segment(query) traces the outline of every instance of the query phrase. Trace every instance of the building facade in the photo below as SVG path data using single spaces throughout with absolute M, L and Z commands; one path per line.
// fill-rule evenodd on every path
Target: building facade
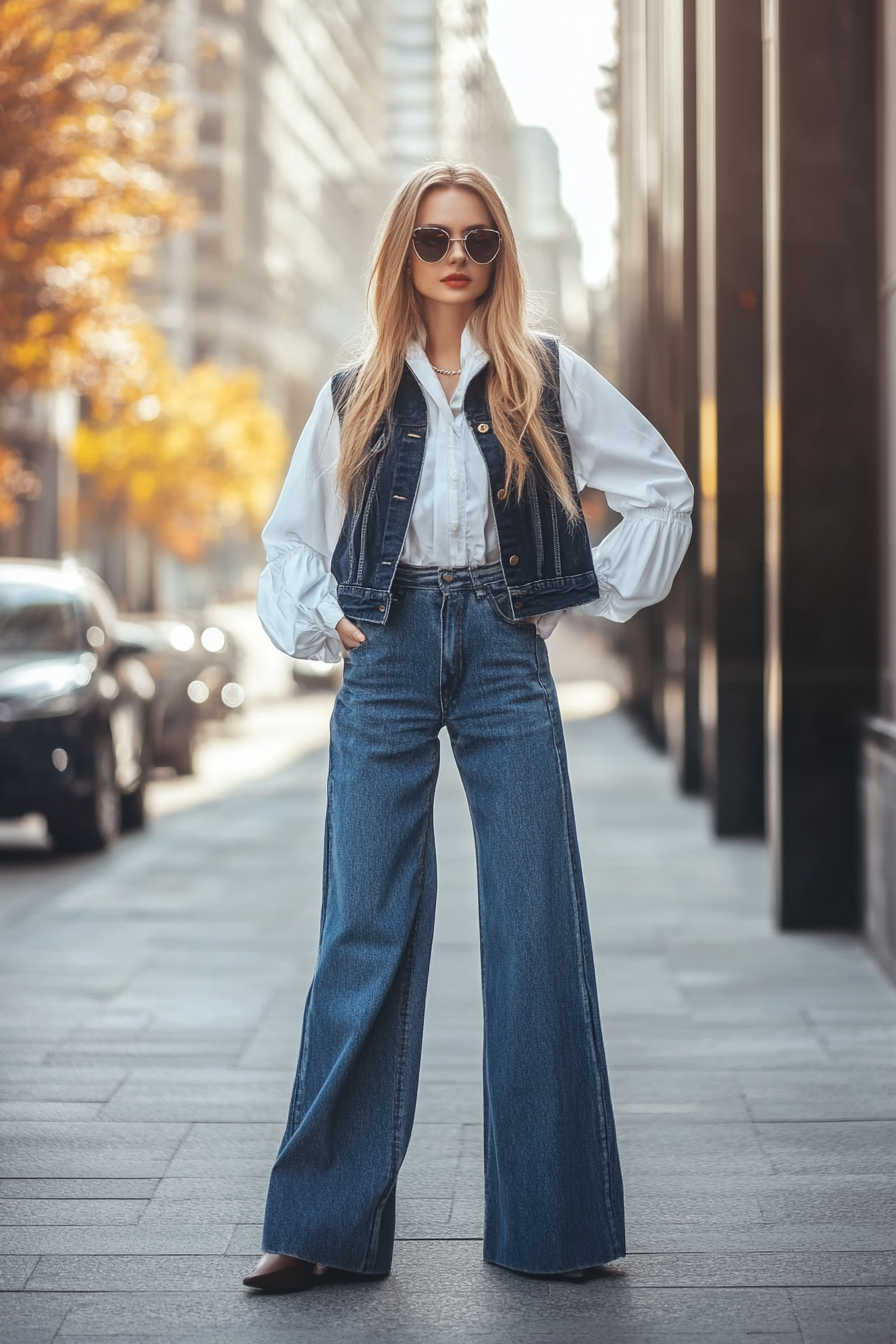
M 782 928 L 859 928 L 864 924 L 883 962 L 896 968 L 896 705 L 893 696 L 896 418 L 893 414 L 892 308 L 896 171 L 896 4 L 887 0 L 620 0 L 620 338 L 623 387 L 660 426 L 698 484 L 696 543 L 665 610 L 645 613 L 635 647 L 640 709 L 654 737 L 672 748 L 683 787 L 708 793 L 719 835 L 768 835 L 776 916 Z

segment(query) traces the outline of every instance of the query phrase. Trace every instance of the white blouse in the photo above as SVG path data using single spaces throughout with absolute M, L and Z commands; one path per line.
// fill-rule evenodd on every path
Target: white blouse
M 571 350 L 560 346 L 560 402 L 579 488 L 590 486 L 604 491 L 609 507 L 624 519 L 592 552 L 602 596 L 577 609 L 620 622 L 666 596 L 690 540 L 693 489 L 679 461 L 656 430 L 611 384 Z M 346 513 L 334 486 L 339 447 L 339 426 L 329 382 L 323 388 L 299 440 L 278 502 L 262 534 L 268 563 L 259 581 L 258 609 L 261 622 L 275 645 L 293 657 L 337 663 L 343 654 L 335 626 L 342 617 L 330 564 Z M 449 402 L 419 343 L 410 346 L 406 360 L 426 396 L 428 424 L 421 478 L 400 560 L 410 565 L 460 568 L 501 559 L 485 463 L 463 411 L 468 384 L 488 360 L 468 329 L 461 346 L 461 376 Z M 549 613 L 536 622 L 545 638 L 557 624 L 559 613 Z

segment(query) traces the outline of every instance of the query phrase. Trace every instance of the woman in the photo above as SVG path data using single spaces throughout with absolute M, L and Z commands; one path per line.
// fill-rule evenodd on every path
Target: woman
M 691 485 L 673 454 L 650 425 L 581 358 L 527 329 L 523 274 L 505 207 L 490 180 L 476 168 L 436 164 L 417 171 L 399 190 L 381 228 L 369 291 L 375 338 L 365 360 L 324 387 L 298 445 L 280 500 L 264 533 L 268 562 L 260 583 L 258 611 L 273 642 L 292 656 L 347 661 L 332 720 L 321 939 L 286 1132 L 270 1181 L 261 1260 L 245 1284 L 263 1291 L 298 1291 L 318 1283 L 328 1267 L 374 1276 L 389 1273 L 394 1233 L 396 1180 L 412 1131 L 436 893 L 432 814 L 441 727 L 446 726 L 474 819 L 479 877 L 485 1031 L 485 1259 L 515 1271 L 574 1277 L 624 1254 L 623 1195 L 601 1034 L 588 923 L 558 708 L 544 641 L 564 609 L 577 606 L 618 621 L 666 595 L 690 537 Z M 603 489 L 624 520 L 592 555 L 577 494 L 587 484 Z

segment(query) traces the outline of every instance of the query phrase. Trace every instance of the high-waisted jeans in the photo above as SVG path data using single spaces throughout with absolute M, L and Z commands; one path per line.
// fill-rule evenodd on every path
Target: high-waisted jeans
M 285 1136 L 271 1175 L 262 1248 L 351 1271 L 384 1275 L 392 1264 L 397 1179 L 410 1137 L 414 1115 L 436 897 L 433 798 L 439 763 L 438 731 L 446 725 L 471 812 L 477 853 L 484 1013 L 485 1260 L 522 1272 L 555 1273 L 593 1266 L 624 1255 L 623 1193 L 600 1026 L 590 937 L 559 711 L 545 644 L 531 623 L 510 624 L 500 615 L 491 594 L 502 579 L 498 565 L 462 570 L 400 568 L 388 624 L 364 626 L 367 641 L 351 653 L 332 718 L 320 949 L 306 1008 L 298 1068 Z

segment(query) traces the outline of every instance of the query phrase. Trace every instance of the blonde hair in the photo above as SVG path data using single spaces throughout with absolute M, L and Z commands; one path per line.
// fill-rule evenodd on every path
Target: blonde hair
M 543 342 L 528 329 L 526 285 L 506 207 L 491 180 L 478 168 L 463 164 L 432 163 L 416 171 L 399 188 L 382 221 L 375 246 L 368 291 L 368 306 L 372 330 L 370 345 L 348 389 L 341 428 L 337 483 L 344 499 L 355 498 L 366 480 L 368 446 L 379 423 L 389 415 L 401 381 L 408 344 L 422 333 L 423 316 L 407 265 L 412 234 L 421 200 L 432 188 L 453 187 L 471 189 L 482 199 L 503 239 L 489 286 L 472 316 L 471 329 L 488 357 L 487 391 L 494 431 L 504 450 L 506 463 L 505 487 L 512 498 L 519 499 L 534 467 L 549 484 L 570 520 L 578 515 L 576 496 L 561 446 L 541 415 L 540 404 L 544 382 L 549 373 Z

